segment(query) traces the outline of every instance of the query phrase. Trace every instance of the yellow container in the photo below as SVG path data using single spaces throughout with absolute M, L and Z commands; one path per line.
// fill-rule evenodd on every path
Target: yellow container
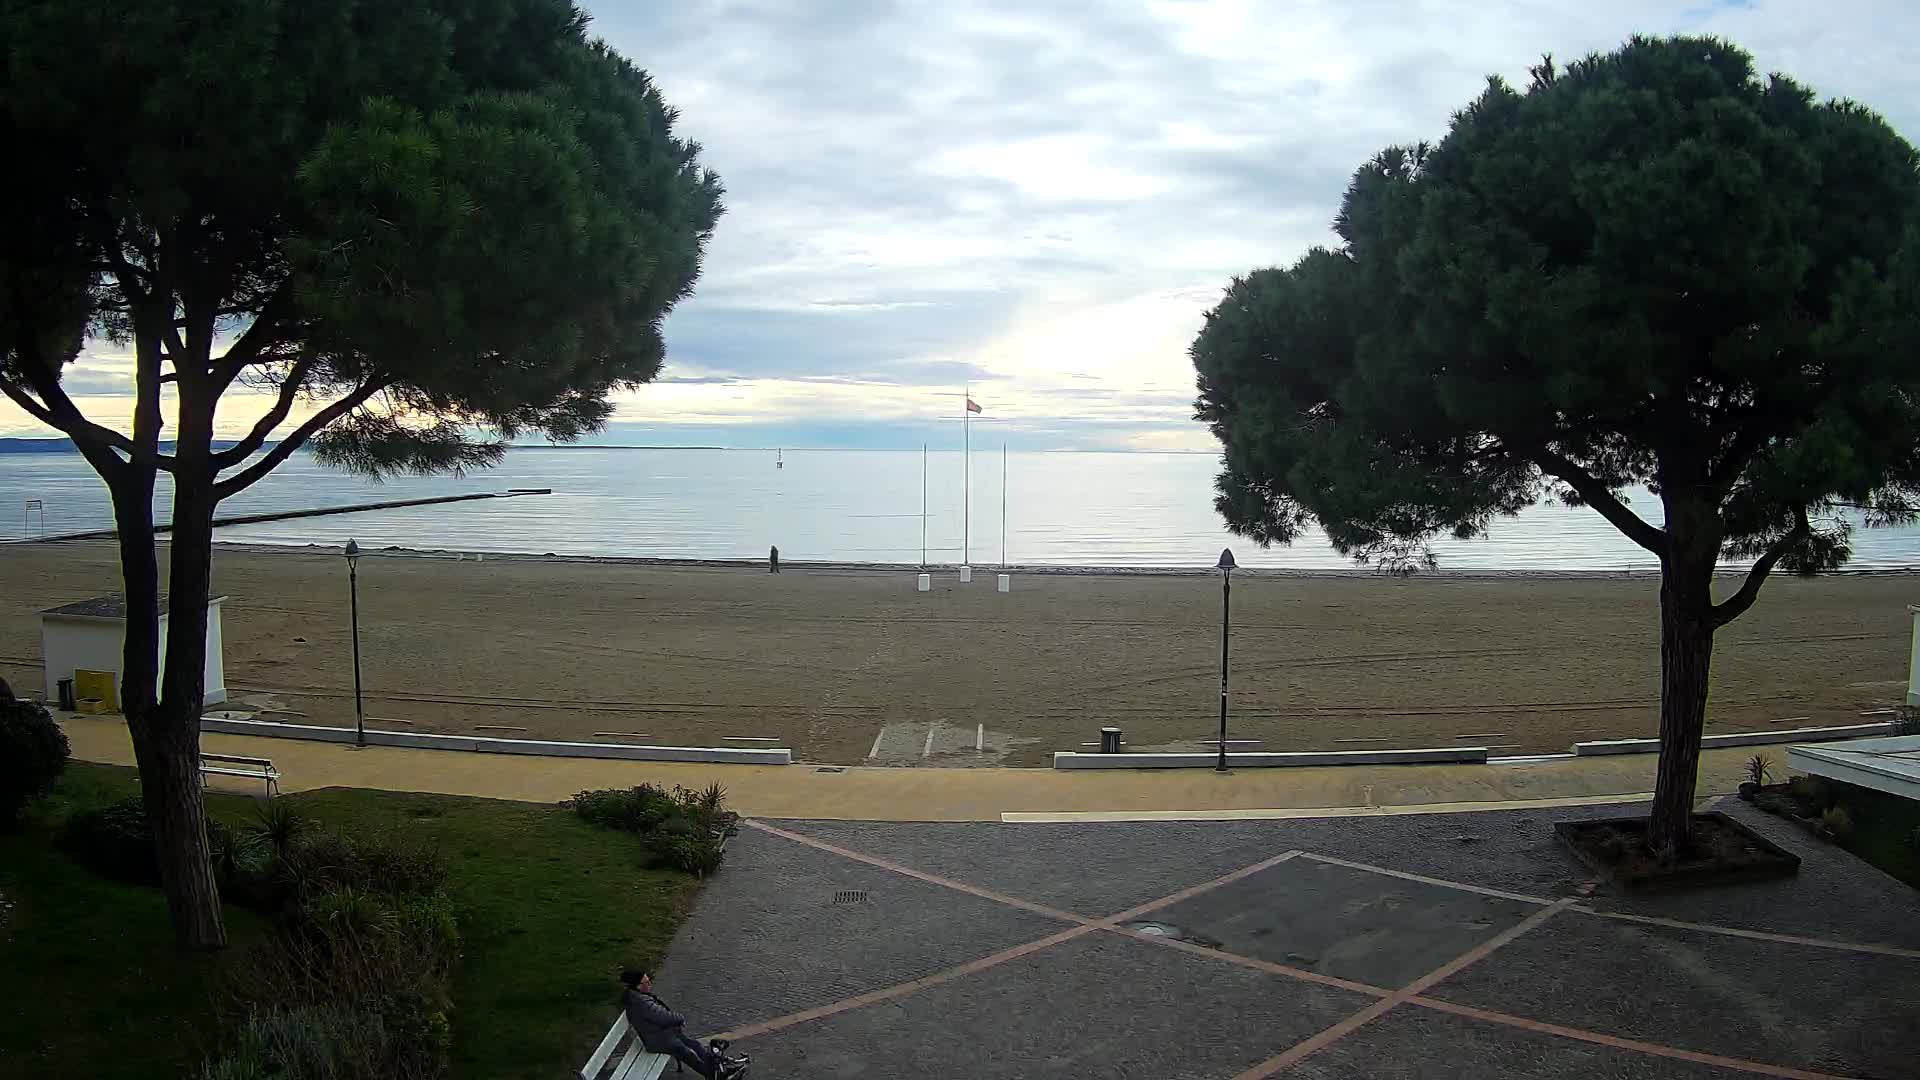
M 106 702 L 95 698 L 81 698 L 76 701 L 76 711 L 83 714 L 96 715 L 104 714 L 109 712 Z
M 102 704 L 98 712 L 115 713 L 121 711 L 117 698 L 116 673 L 88 670 L 75 670 L 75 694 L 78 699 L 96 699 Z

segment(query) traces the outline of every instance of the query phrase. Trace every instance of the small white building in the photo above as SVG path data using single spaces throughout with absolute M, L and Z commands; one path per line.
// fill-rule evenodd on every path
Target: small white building
M 46 690 L 45 701 L 57 702 L 59 681 L 73 678 L 76 670 L 113 672 L 115 687 L 121 685 L 126 613 L 124 596 L 115 594 L 69 604 L 40 612 Z M 204 682 L 204 704 L 215 704 L 225 701 L 221 606 L 225 596 L 213 596 L 208 601 Z M 169 600 L 160 597 L 160 666 L 164 672 Z

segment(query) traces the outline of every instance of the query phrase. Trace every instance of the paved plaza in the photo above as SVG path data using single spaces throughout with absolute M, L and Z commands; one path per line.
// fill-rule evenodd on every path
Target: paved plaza
M 727 1031 L 754 1057 L 758 1080 L 1076 1077 L 1372 1080 L 1407 1077 L 1920 1077 L 1920 894 L 1784 824 L 1729 801 L 1726 808 L 1806 860 L 1797 879 L 1649 897 L 1621 897 L 1600 886 L 1553 841 L 1552 821 L 1633 811 L 1623 806 L 1372 818 L 1066 825 L 755 820 L 743 828 L 671 949 L 659 990 L 705 1034 Z

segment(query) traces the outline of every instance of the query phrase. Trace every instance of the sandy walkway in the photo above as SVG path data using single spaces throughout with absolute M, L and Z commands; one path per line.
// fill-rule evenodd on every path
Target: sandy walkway
M 362 633 L 369 714 L 423 730 L 586 739 L 616 731 L 658 742 L 720 744 L 728 737 L 767 739 L 813 761 L 890 763 L 1035 765 L 1118 724 L 1136 749 L 1196 743 L 1212 731 L 1217 707 L 1218 581 L 1191 577 L 1021 576 L 1003 597 L 983 573 L 968 587 L 943 573 L 931 595 L 916 594 L 911 574 L 855 571 L 765 572 L 540 561 L 461 562 L 375 557 L 361 560 Z M 1281 750 L 1486 743 L 1509 753 L 1560 750 L 1575 740 L 1653 734 L 1657 691 L 1657 587 L 1650 579 L 1240 578 L 1235 584 L 1233 734 Z M 1905 679 L 1910 602 L 1920 601 L 1920 577 L 1856 576 L 1770 582 L 1757 607 L 1718 638 L 1710 731 L 1842 723 L 1900 700 Z M 352 723 L 345 570 L 338 556 L 222 551 L 215 583 L 226 595 L 227 680 L 238 701 L 290 711 L 305 723 Z M 29 691 L 39 685 L 38 610 L 118 588 L 111 548 L 103 544 L 0 548 L 0 673 Z

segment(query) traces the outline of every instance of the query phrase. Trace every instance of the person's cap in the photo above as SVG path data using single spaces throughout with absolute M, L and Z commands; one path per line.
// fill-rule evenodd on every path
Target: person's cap
M 632 969 L 627 969 L 620 974 L 620 981 L 629 988 L 636 987 L 642 979 L 646 977 L 646 973 Z

